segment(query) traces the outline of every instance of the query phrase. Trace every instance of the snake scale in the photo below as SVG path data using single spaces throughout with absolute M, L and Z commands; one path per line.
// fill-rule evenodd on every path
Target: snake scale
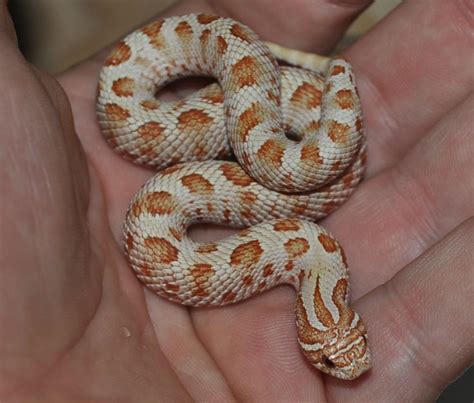
M 360 103 L 350 63 L 341 58 L 330 59 L 262 42 L 249 28 L 233 20 L 212 15 L 194 14 L 168 18 L 148 24 L 120 41 L 106 60 L 100 74 L 97 103 L 98 120 L 104 136 L 115 151 L 133 162 L 159 170 L 137 193 L 128 210 L 124 227 L 124 241 L 126 256 L 138 279 L 157 294 L 177 303 L 193 306 L 221 306 L 240 301 L 284 282 L 296 288 L 296 320 L 298 340 L 304 354 L 315 367 L 338 378 L 353 380 L 370 368 L 371 360 L 365 327 L 358 314 L 350 308 L 347 260 L 341 247 L 333 236 L 313 222 L 329 214 L 350 196 L 363 176 L 366 154 Z M 175 103 L 156 99 L 156 92 L 169 82 L 185 76 L 212 76 L 218 81 Z M 246 228 L 233 236 L 216 242 L 198 243 L 187 237 L 187 227 L 201 221 Z M 277 58 L 297 67 L 278 66 Z

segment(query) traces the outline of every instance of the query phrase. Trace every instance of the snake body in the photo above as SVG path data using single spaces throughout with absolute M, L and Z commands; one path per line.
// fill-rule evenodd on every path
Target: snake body
M 359 316 L 348 306 L 349 290 L 347 262 L 341 246 L 326 230 L 312 222 L 329 214 L 351 195 L 362 177 L 365 164 L 365 146 L 360 105 L 351 67 L 344 59 L 328 59 L 264 43 L 247 27 L 233 20 L 210 15 L 194 14 L 154 22 L 131 34 L 118 44 L 106 60 L 100 75 L 97 106 L 99 123 L 106 139 L 115 150 L 127 159 L 161 170 L 139 190 L 131 203 L 124 225 L 125 253 L 139 280 L 159 295 L 178 303 L 194 306 L 220 306 L 240 301 L 282 283 L 292 284 L 297 291 L 296 316 L 298 339 L 305 356 L 320 370 L 342 379 L 354 379 L 371 367 L 371 362 L 365 328 Z M 159 102 L 154 95 L 162 86 L 175 79 L 193 75 L 213 76 L 217 82 L 182 100 L 174 102 Z M 211 222 L 247 228 L 233 236 L 217 242 L 196 243 L 186 235 L 187 227 L 197 222 Z M 276 57 L 306 68 L 278 67 Z M 226 158 L 233 152 L 238 162 L 209 160 Z

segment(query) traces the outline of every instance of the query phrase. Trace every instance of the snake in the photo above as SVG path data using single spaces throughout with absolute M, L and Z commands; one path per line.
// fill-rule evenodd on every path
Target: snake
M 99 125 L 105 139 L 114 150 L 129 161 L 155 169 L 157 173 L 142 186 L 131 202 L 126 215 L 123 234 L 125 255 L 136 277 L 149 289 L 172 302 L 193 307 L 220 307 L 247 299 L 280 284 L 290 284 L 297 290 L 295 311 L 297 338 L 303 354 L 315 368 L 340 379 L 355 379 L 372 367 L 366 328 L 359 315 L 349 306 L 349 275 L 347 259 L 339 242 L 325 229 L 314 222 L 329 214 L 348 199 L 362 179 L 366 163 L 366 147 L 361 106 L 351 65 L 342 57 L 329 58 L 262 41 L 250 28 L 233 19 L 207 14 L 191 14 L 166 18 L 149 23 L 118 42 L 106 59 L 100 72 L 96 107 Z M 211 76 L 215 82 L 177 101 L 164 101 L 156 95 L 164 86 L 178 79 L 192 76 Z M 196 242 L 186 232 L 195 223 L 214 223 L 242 229 L 234 235 L 214 242 Z

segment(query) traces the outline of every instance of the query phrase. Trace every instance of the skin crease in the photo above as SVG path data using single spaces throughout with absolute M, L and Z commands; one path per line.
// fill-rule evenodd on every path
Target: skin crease
M 294 292 L 288 287 L 281 287 L 238 305 L 212 310 L 188 310 L 163 300 L 144 290 L 127 266 L 119 246 L 123 216 L 134 191 L 153 173 L 122 160 L 110 150 L 97 129 L 94 107 L 97 75 L 105 56 L 103 52 L 58 77 L 60 86 L 53 78 L 32 68 L 19 53 L 4 1 L 0 0 L 0 124 L 2 128 L 0 236 L 0 400 L 12 402 L 35 401 L 229 401 L 362 401 L 432 401 L 474 358 L 472 341 L 473 325 L 469 307 L 473 304 L 474 238 L 472 157 L 474 149 L 472 138 L 474 77 L 468 55 L 471 48 L 474 11 L 469 0 L 452 2 L 442 0 L 405 2 L 345 53 L 354 67 L 364 109 L 369 148 L 368 178 L 347 203 L 323 223 L 345 247 L 351 269 L 354 306 L 367 324 L 375 368 L 354 383 L 327 378 L 309 366 L 297 346 L 294 324 Z M 368 4 L 364 1 L 341 2 L 298 0 L 287 10 L 283 2 L 275 2 L 268 17 L 263 21 L 268 0 L 229 2 L 184 1 L 165 15 L 203 11 L 232 16 L 246 23 L 265 38 L 313 51 L 327 51 L 351 20 Z M 195 239 L 217 238 L 229 233 L 201 227 L 192 231 Z M 308 22 L 294 26 L 288 21 L 300 18 Z

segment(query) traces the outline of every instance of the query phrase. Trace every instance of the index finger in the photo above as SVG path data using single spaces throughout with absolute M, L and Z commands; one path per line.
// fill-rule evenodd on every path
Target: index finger
M 440 392 L 472 363 L 474 356 L 474 346 L 472 342 L 473 324 L 471 311 L 464 308 L 473 305 L 473 266 L 474 254 L 471 246 L 474 241 L 474 219 L 470 218 L 384 285 L 374 290 L 355 303 L 356 308 L 365 318 L 370 336 L 370 345 L 374 358 L 374 365 L 367 377 L 350 384 L 328 378 L 327 391 L 335 401 L 347 401 L 357 392 L 357 401 L 434 401 Z
M 347 55 L 354 67 L 364 112 L 369 149 L 368 174 L 371 175 L 392 165 L 400 159 L 424 134 L 440 117 L 464 99 L 474 87 L 473 26 L 474 10 L 473 3 L 468 0 L 451 1 L 433 0 L 428 4 L 422 1 L 402 2 L 398 8 L 348 50 Z

